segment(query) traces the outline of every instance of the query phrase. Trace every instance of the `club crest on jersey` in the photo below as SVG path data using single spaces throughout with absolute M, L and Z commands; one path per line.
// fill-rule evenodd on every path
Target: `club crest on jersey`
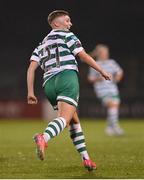
M 80 41 L 77 40 L 76 43 L 75 43 L 78 48 L 82 46 L 80 42 Z
M 48 36 L 47 39 L 48 40 L 55 40 L 59 37 L 56 35 L 50 35 L 52 36 Z

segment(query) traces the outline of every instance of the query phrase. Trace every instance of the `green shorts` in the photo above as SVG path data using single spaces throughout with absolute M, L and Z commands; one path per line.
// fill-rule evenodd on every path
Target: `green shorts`
M 79 81 L 78 74 L 76 71 L 72 70 L 65 70 L 61 72 L 54 76 L 50 79 L 48 80 L 44 86 L 44 91 L 46 95 L 46 96 L 51 104 L 54 108 L 55 110 L 57 107 L 57 102 L 59 101 L 63 101 L 76 107 L 78 106 L 79 96 Z
M 120 96 L 118 95 L 115 95 L 111 96 L 104 96 L 100 98 L 99 98 L 102 103 L 104 106 L 107 105 L 108 102 L 111 101 L 115 102 L 116 103 L 120 103 Z

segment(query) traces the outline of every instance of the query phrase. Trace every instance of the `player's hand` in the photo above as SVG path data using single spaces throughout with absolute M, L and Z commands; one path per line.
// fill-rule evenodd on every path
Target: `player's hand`
M 112 78 L 111 74 L 107 73 L 106 71 L 102 71 L 101 74 L 105 79 L 106 80 L 110 80 L 108 81 L 112 80 Z
M 30 104 L 37 104 L 38 100 L 37 100 L 36 96 L 32 95 L 28 95 L 27 98 L 27 103 Z

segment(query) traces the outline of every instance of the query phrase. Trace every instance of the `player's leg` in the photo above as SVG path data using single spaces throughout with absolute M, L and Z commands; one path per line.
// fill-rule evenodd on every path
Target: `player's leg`
M 54 82 L 54 90 L 56 93 L 55 102 L 58 106 L 58 116 L 54 121 L 50 122 L 50 123 L 46 129 L 44 135 L 46 142 L 50 140 L 52 138 L 57 135 L 65 128 L 66 124 L 68 125 L 70 122 L 73 116 L 75 111 L 76 111 L 76 107 L 78 103 L 78 98 L 77 98 L 79 94 L 79 86 L 77 74 L 75 71 L 67 71 L 67 70 L 65 71 L 60 73 L 55 77 Z M 51 96 L 49 92 L 49 86 L 46 92 L 50 101 L 51 97 Z M 61 120 L 63 125 L 64 126 L 60 127 L 59 124 L 61 124 Z M 53 133 L 51 132 L 52 130 L 53 132 Z M 52 101 L 51 102 L 52 104 Z
M 67 124 L 69 124 L 70 120 L 72 119 L 73 115 L 77 108 L 65 102 L 58 101 L 58 117 L 51 121 L 48 125 L 43 134 L 36 134 L 34 138 L 37 145 L 37 154 L 39 158 L 39 159 L 44 160 L 44 152 L 46 145 L 47 147 L 47 142 L 53 138 L 58 135 L 63 131 Z
M 121 127 L 120 129 L 119 120 L 119 111 L 120 101 L 115 101 L 115 99 L 109 99 L 109 102 L 108 100 L 106 104 L 107 114 L 107 124 L 106 133 L 109 135 L 123 135 L 124 133 L 123 129 Z
M 90 160 L 89 154 L 88 154 L 85 141 L 85 138 L 81 127 L 80 120 L 79 120 L 77 112 L 75 112 L 71 121 L 69 125 L 70 136 L 72 140 L 74 145 L 78 152 L 81 156 L 84 166 L 89 170 L 97 169 L 96 168 L 96 164 Z
M 76 103 L 78 91 L 79 90 L 79 86 L 77 86 L 78 83 L 77 76 L 76 72 L 72 71 L 73 72 L 66 71 L 61 73 L 60 73 L 56 76 L 50 79 L 46 84 L 44 88 L 45 92 L 46 95 L 48 99 L 53 106 L 57 105 L 58 107 L 58 117 L 51 121 L 48 125 L 43 134 L 41 136 L 40 134 L 35 136 L 35 140 L 37 144 L 38 153 L 38 157 L 43 160 L 44 158 L 44 152 L 45 144 L 51 139 L 58 135 L 59 135 L 59 133 L 63 131 L 63 130 L 70 121 L 72 119 L 73 115 L 76 110 L 77 102 Z
M 36 143 L 37 147 L 37 153 L 38 157 L 42 160 L 44 159 L 44 151 L 48 141 L 59 134 L 66 126 L 66 125 L 70 119 L 70 117 L 71 119 L 76 108 L 74 106 L 67 104 L 63 102 L 59 102 L 58 104 L 59 108 L 58 113 L 58 117 L 54 119 L 50 122 L 49 121 L 48 125 L 45 130 L 43 134 L 38 134 L 34 136 L 34 139 Z M 44 89 L 46 95 L 48 99 L 54 108 L 55 107 L 57 106 L 57 94 L 55 89 L 55 85 L 56 77 L 53 77 L 45 84 Z M 63 114 L 61 113 L 66 112 Z M 64 110 L 68 109 L 67 110 L 67 111 Z
M 44 135 L 45 142 L 47 142 L 51 139 L 60 134 L 60 132 L 62 132 L 66 126 L 67 125 L 68 125 L 73 116 L 74 112 L 76 111 L 76 107 L 73 106 L 65 102 L 59 101 L 58 104 L 58 117 L 56 118 L 48 124 L 47 128 L 46 128 L 43 137 Z
M 78 117 L 77 112 L 75 112 L 70 123 L 69 128 L 70 136 L 72 140 L 75 147 L 80 154 L 83 161 L 84 158 L 85 159 L 90 159 L 86 148 L 85 139 L 81 126 L 80 121 Z
M 118 123 L 119 109 L 119 103 L 115 103 L 113 100 L 109 100 L 106 105 L 107 113 L 107 122 L 108 126 L 114 127 L 113 126 L 117 123 Z

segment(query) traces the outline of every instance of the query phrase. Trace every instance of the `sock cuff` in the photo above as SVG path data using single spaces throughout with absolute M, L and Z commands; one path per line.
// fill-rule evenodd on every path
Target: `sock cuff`
M 66 126 L 66 120 L 64 118 L 60 117 L 59 117 L 57 118 L 56 118 L 48 124 L 48 126 L 43 134 L 43 136 L 45 140 L 45 142 L 49 141 L 51 139 L 56 136 L 62 131 L 63 131 Z
M 65 118 L 61 117 L 59 117 L 54 120 L 56 120 L 60 121 L 58 120 L 62 121 L 63 125 L 63 128 L 65 128 L 67 123 L 66 122 Z
M 69 126 L 69 128 L 70 132 L 71 130 L 82 131 L 81 124 L 80 123 L 74 124 L 74 123 Z

